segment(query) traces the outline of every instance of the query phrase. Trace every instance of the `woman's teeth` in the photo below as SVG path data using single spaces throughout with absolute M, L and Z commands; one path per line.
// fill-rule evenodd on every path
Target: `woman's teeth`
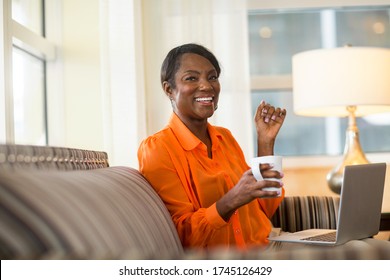
M 210 101 L 210 102 L 214 99 L 211 97 L 205 97 L 203 98 L 196 98 L 195 100 L 198 102 L 205 102 Z

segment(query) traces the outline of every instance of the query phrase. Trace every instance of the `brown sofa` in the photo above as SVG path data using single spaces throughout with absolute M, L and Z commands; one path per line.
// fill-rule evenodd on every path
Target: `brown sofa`
M 390 242 L 371 238 L 364 240 L 352 241 L 342 246 L 325 248 L 317 246 L 294 247 L 283 249 L 253 250 L 243 252 L 234 250 L 215 250 L 206 252 L 184 250 L 181 244 L 169 214 L 161 200 L 141 174 L 133 168 L 121 166 L 110 167 L 106 153 L 101 152 L 67 148 L 14 145 L 0 145 L 0 259 L 390 259 Z M 303 197 L 286 197 L 272 219 L 274 226 L 290 232 L 311 227 L 335 228 L 337 210 L 339 201 L 337 197 Z

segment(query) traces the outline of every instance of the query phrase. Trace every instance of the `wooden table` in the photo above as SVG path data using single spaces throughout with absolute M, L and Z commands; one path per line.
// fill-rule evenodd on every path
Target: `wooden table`
M 381 214 L 380 227 L 380 231 L 389 231 L 390 229 L 390 212 L 385 212 L 387 213 L 383 213 Z

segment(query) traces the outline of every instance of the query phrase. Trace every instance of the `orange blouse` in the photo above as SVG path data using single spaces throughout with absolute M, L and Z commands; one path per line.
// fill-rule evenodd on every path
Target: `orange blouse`
M 144 175 L 162 199 L 167 207 L 177 228 L 178 234 L 184 247 L 192 247 L 203 248 L 221 246 L 227 247 L 232 246 L 242 248 L 268 245 L 267 237 L 272 227 L 268 217 L 272 216 L 283 198 L 284 194 L 278 198 L 257 199 L 246 205 L 241 207 L 233 214 L 228 222 L 224 221 L 216 210 L 216 202 L 238 182 L 244 172 L 250 168 L 247 164 L 241 149 L 229 130 L 207 124 L 212 143 L 212 159 L 208 158 L 207 148 L 182 122 L 173 112 L 167 127 L 144 140 L 139 147 L 138 156 L 140 172 Z

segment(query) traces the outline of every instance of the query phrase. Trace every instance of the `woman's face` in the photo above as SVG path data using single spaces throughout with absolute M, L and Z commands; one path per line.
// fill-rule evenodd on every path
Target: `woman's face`
M 167 82 L 164 83 L 164 89 L 166 93 L 172 101 L 174 112 L 185 122 L 207 121 L 207 119 L 213 115 L 218 102 L 220 87 L 218 79 L 218 75 L 216 70 L 209 60 L 199 55 L 191 53 L 186 53 L 181 56 L 181 60 L 180 67 L 175 75 L 175 81 L 176 87 L 174 88 Z

